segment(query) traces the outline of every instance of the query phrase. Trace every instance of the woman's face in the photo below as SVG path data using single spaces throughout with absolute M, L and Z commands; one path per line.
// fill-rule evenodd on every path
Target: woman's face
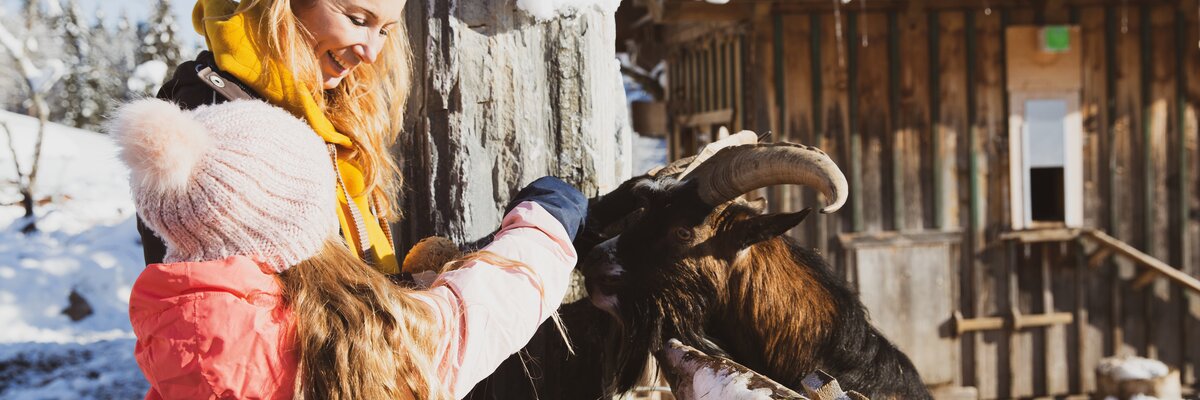
M 293 12 L 313 36 L 313 46 L 322 75 L 323 89 L 333 89 L 352 71 L 362 63 L 374 63 L 388 36 L 401 21 L 401 15 L 405 1 L 389 0 L 297 0 L 293 2 Z

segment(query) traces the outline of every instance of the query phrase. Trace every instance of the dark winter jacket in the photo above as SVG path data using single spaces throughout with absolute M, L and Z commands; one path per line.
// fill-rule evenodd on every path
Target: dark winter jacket
M 251 96 L 258 97 L 253 91 L 232 76 L 218 70 L 212 52 L 204 51 L 199 54 L 195 60 L 185 62 L 178 66 L 170 79 L 163 84 L 156 97 L 176 103 L 183 109 L 190 110 L 201 106 L 222 103 L 229 100 L 200 78 L 200 71 L 207 67 L 217 74 L 222 78 L 222 83 L 236 85 Z M 139 216 L 137 225 L 142 241 L 145 260 L 146 264 L 162 263 L 165 255 L 165 244 L 143 222 Z

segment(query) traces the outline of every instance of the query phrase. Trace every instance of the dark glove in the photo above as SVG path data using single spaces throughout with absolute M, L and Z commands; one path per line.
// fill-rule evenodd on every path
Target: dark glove
M 555 177 L 547 176 L 538 179 L 524 188 L 516 195 L 505 209 L 506 214 L 521 202 L 530 201 L 536 202 L 558 220 L 566 230 L 571 240 L 574 241 L 586 217 L 588 201 L 579 190 L 567 183 Z

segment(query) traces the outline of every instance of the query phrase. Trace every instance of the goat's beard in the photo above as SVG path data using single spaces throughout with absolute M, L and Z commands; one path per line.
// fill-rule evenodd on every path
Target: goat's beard
M 656 283 L 624 288 L 618 297 L 621 317 L 610 341 L 616 350 L 612 359 L 605 359 L 606 376 L 613 377 L 613 381 L 605 383 L 611 395 L 630 391 L 646 373 L 647 361 L 652 353 L 662 348 L 669 339 L 674 339 L 712 355 L 726 355 L 723 351 L 705 335 L 706 311 L 717 296 L 710 279 L 704 279 L 694 273 L 678 272 L 672 275 L 670 284 Z M 668 290 L 651 291 L 650 288 L 672 288 Z

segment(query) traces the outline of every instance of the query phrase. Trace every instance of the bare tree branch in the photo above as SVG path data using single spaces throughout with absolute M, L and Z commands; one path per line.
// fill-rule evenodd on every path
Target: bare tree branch
M 7 138 L 7 144 L 13 158 L 13 162 L 17 175 L 17 185 L 23 185 L 24 179 L 24 174 L 20 164 L 20 160 L 18 158 L 18 154 L 14 143 L 12 134 L 8 126 L 7 122 L 0 122 L 0 128 L 3 128 Z
M 28 177 L 20 186 L 20 190 L 24 198 L 25 216 L 31 218 L 30 224 L 24 231 L 28 232 L 36 229 L 32 218 L 34 214 L 34 202 L 33 195 L 40 163 L 40 158 L 44 140 L 45 127 L 48 119 L 48 108 L 43 95 L 61 75 L 61 70 L 55 68 L 51 71 L 39 71 L 25 52 L 21 41 L 4 26 L 0 24 L 0 43 L 14 59 L 17 63 L 18 70 L 27 86 L 34 104 L 34 110 L 39 122 L 31 168 Z M 15 154 L 15 147 L 11 146 L 11 132 L 9 133 L 10 145 Z

